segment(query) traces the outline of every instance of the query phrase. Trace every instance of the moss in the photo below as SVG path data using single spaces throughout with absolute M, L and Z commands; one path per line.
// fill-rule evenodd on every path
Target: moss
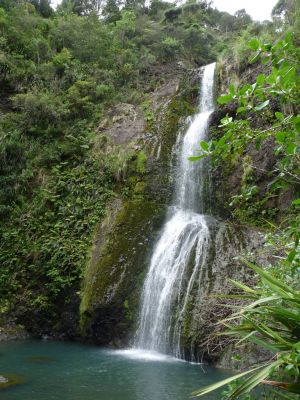
M 172 147 L 176 140 L 178 133 L 179 129 L 182 125 L 183 119 L 195 113 L 195 108 L 191 104 L 186 101 L 181 93 L 173 97 L 169 103 L 160 126 L 162 137 L 161 141 L 162 145 L 161 150 L 161 157 L 162 161 L 168 162 L 172 156 L 171 151 Z
M 117 212 L 110 210 L 108 214 L 109 222 L 100 225 L 95 235 L 95 245 L 85 274 L 80 311 L 81 331 L 85 338 L 102 343 L 109 343 L 124 339 L 124 335 L 133 330 L 139 306 L 140 293 L 149 261 L 153 241 L 165 215 L 166 207 L 172 194 L 172 187 L 173 183 L 170 177 L 170 168 L 172 157 L 172 149 L 177 139 L 178 129 L 184 125 L 185 117 L 194 113 L 194 100 L 198 97 L 199 87 L 186 80 L 181 86 L 179 90 L 160 110 L 156 110 L 156 121 L 148 121 L 146 140 L 138 143 L 138 149 L 131 159 L 127 166 L 127 173 L 124 184 L 120 186 L 119 192 L 126 200 Z
M 26 381 L 25 380 L 22 376 L 13 374 L 4 374 L 0 373 L 0 390 L 9 388 L 16 385 L 22 384 Z
M 80 310 L 81 314 L 81 326 L 82 334 L 86 335 L 88 327 L 93 319 L 93 315 L 96 309 L 110 307 L 113 303 L 115 308 L 124 309 L 124 302 L 126 298 L 130 305 L 138 302 L 133 297 L 133 293 L 141 286 L 141 282 L 137 279 L 145 268 L 146 251 L 151 235 L 151 231 L 157 220 L 161 221 L 162 209 L 156 203 L 137 200 L 126 202 L 116 216 L 115 220 L 109 234 L 100 249 L 98 250 L 99 258 L 92 258 L 86 272 L 82 298 Z M 125 316 L 120 315 L 120 321 Z
M 137 156 L 136 163 L 136 171 L 141 174 L 143 174 L 145 171 L 145 167 L 147 159 L 147 157 L 144 151 L 140 151 Z
M 134 188 L 133 195 L 133 199 L 136 200 L 142 201 L 144 199 L 144 195 L 146 186 L 146 183 L 144 181 L 141 181 L 137 182 Z

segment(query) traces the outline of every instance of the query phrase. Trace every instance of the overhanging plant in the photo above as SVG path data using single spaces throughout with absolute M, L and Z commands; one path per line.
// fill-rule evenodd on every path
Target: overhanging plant
M 266 385 L 271 388 L 275 388 L 277 398 L 284 398 L 293 399 L 297 398 L 293 394 L 300 395 L 300 292 L 294 289 L 282 281 L 275 278 L 267 271 L 249 262 L 245 261 L 248 266 L 258 274 L 263 284 L 262 288 L 256 289 L 251 288 L 239 282 L 231 280 L 234 285 L 244 292 L 236 297 L 243 300 L 253 298 L 250 304 L 240 306 L 237 312 L 220 322 L 227 328 L 221 335 L 231 335 L 237 339 L 237 345 L 245 341 L 251 342 L 275 354 L 269 361 L 259 364 L 247 371 L 238 374 L 219 382 L 196 391 L 191 394 L 197 398 L 231 383 L 239 378 L 243 378 L 228 395 L 229 400 L 237 399 L 249 393 L 259 385 Z

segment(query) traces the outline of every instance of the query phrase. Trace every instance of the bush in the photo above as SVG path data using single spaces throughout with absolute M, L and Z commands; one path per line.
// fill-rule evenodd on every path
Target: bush
M 49 92 L 44 92 L 40 93 L 34 92 L 30 92 L 26 94 L 19 94 L 13 97 L 13 103 L 15 107 L 22 115 L 22 129 L 26 132 L 41 134 L 47 132 L 55 132 L 59 128 L 61 123 L 68 115 L 68 111 L 66 105 L 63 103 L 61 98 Z

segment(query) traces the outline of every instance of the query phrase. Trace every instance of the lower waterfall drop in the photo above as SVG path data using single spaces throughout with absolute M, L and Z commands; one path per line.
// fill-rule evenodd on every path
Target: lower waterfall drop
M 201 85 L 199 112 L 192 120 L 182 141 L 179 160 L 177 183 L 174 202 L 169 209 L 169 218 L 165 224 L 153 252 L 148 272 L 145 279 L 141 299 L 141 306 L 139 324 L 134 344 L 135 348 L 171 354 L 179 358 L 184 358 L 182 351 L 181 338 L 184 327 L 184 318 L 189 306 L 189 297 L 192 290 L 199 285 L 202 270 L 207 260 L 210 243 L 210 233 L 207 218 L 204 214 L 206 208 L 204 175 L 206 162 L 202 161 L 193 163 L 187 159 L 199 148 L 199 142 L 206 138 L 210 116 L 214 110 L 214 84 L 215 62 L 204 67 Z

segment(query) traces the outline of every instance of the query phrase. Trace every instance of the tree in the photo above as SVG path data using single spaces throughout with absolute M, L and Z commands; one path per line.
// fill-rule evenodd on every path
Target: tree
M 34 5 L 36 9 L 43 17 L 48 18 L 53 14 L 53 10 L 50 4 L 50 0 L 30 0 L 29 2 Z
M 180 8 L 173 8 L 169 10 L 168 10 L 164 13 L 165 17 L 165 21 L 171 23 L 178 19 L 179 15 L 182 13 L 182 9 Z
M 61 5 L 60 8 L 62 10 L 71 10 L 78 15 L 88 15 L 92 13 L 97 13 L 95 14 L 99 15 L 102 9 L 103 5 L 103 0 L 63 0 Z
M 285 21 L 290 25 L 294 25 L 295 20 L 298 16 L 298 20 L 299 18 L 300 0 L 279 0 L 272 10 L 272 17 L 275 18 Z
M 252 20 L 249 14 L 248 15 L 245 9 L 241 9 L 237 11 L 236 12 L 234 15 L 236 17 L 236 21 L 235 24 L 237 29 L 245 28 L 248 25 L 252 22 Z
M 144 12 L 146 8 L 145 3 L 146 5 L 146 0 L 125 0 L 125 9 L 132 10 L 139 14 Z
M 103 8 L 102 14 L 105 18 L 105 21 L 108 23 L 117 23 L 115 22 L 121 19 L 121 14 L 117 0 L 107 0 L 107 1 L 104 7 Z
M 149 16 L 156 19 L 161 17 L 164 11 L 165 11 L 170 8 L 170 3 L 168 2 L 163 1 L 159 0 L 152 0 L 150 4 L 149 12 Z
M 122 45 L 122 47 L 124 47 L 125 41 L 126 36 L 130 36 L 135 31 L 136 25 L 136 16 L 133 11 L 125 10 L 122 13 L 122 18 L 116 22 L 116 31 L 119 33 Z

